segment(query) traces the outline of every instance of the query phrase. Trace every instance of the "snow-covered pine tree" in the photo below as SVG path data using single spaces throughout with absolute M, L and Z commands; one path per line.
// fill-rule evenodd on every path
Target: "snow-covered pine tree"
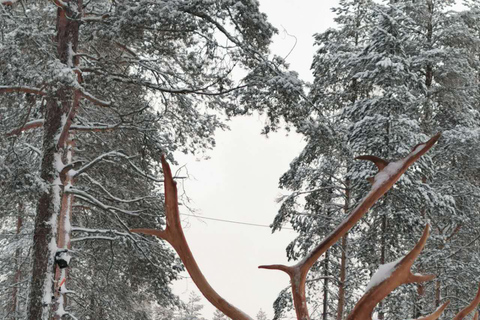
M 275 230 L 280 228 L 283 223 L 290 222 L 300 235 L 287 247 L 288 258 L 295 260 L 301 258 L 309 251 L 319 238 L 325 237 L 331 230 L 348 212 L 351 204 L 352 193 L 356 188 L 352 186 L 349 173 L 353 156 L 346 138 L 350 120 L 341 116 L 344 109 L 352 105 L 359 99 L 367 97 L 371 89 L 371 84 L 358 81 L 352 78 L 359 55 L 364 51 L 372 20 L 371 1 L 350 1 L 340 1 L 338 7 L 332 9 L 336 14 L 337 27 L 315 35 L 315 43 L 318 49 L 313 61 L 312 70 L 315 78 L 309 95 L 310 103 L 305 103 L 304 108 L 308 114 L 309 122 L 304 122 L 298 129 L 306 138 L 307 146 L 291 164 L 290 170 L 283 175 L 280 181 L 280 186 L 293 192 L 282 199 L 283 203 L 273 225 Z M 309 296 L 314 296 L 312 310 L 316 310 L 315 317 L 324 319 L 334 317 L 342 320 L 347 305 L 351 306 L 354 292 L 361 284 L 362 277 L 346 277 L 349 250 L 355 251 L 354 244 L 349 242 L 346 235 L 340 245 L 331 249 L 323 262 L 319 262 L 310 272 Z M 284 310 L 292 306 L 288 301 L 288 292 L 283 292 L 275 303 L 275 319 L 279 318 Z M 349 272 L 356 273 L 353 265 L 348 265 Z
M 104 241 L 90 252 L 106 251 L 109 242 L 104 233 L 130 239 L 125 245 L 135 246 L 135 253 L 145 257 L 149 250 L 141 250 L 142 245 L 125 231 L 134 214 L 146 224 L 153 220 L 158 224 L 162 224 L 162 217 L 148 215 L 160 204 L 146 199 L 157 194 L 152 184 L 147 182 L 155 172 L 159 154 L 178 150 L 189 152 L 214 145 L 212 131 L 223 126 L 216 115 L 222 111 L 229 116 L 248 113 L 255 109 L 268 111 L 269 120 L 267 130 L 275 129 L 282 115 L 291 119 L 297 117 L 290 106 L 298 101 L 303 86 L 294 73 L 287 72 L 281 58 L 269 58 L 268 45 L 275 30 L 260 12 L 256 1 L 89 1 L 72 0 L 47 3 L 39 1 L 2 1 L 0 56 L 9 58 L 0 60 L 0 113 L 6 126 L 1 134 L 13 133 L 12 142 L 19 142 L 18 135 L 27 130 L 41 129 L 43 142 L 24 140 L 39 151 L 42 157 L 37 200 L 39 199 L 34 231 L 32 280 L 29 302 L 29 320 L 48 319 L 53 301 L 60 302 L 56 308 L 57 317 L 70 312 L 62 303 L 65 289 L 52 301 L 54 278 L 61 283 L 67 273 L 53 271 L 57 247 L 69 249 L 69 229 L 80 235 L 94 235 L 85 241 Z M 174 278 L 178 269 L 171 266 L 176 263 L 170 257 L 159 264 L 165 271 L 160 282 L 153 282 L 165 300 L 170 296 L 164 284 Z M 92 266 L 89 282 L 98 285 L 93 275 L 106 266 L 92 260 L 78 267 L 87 269 Z M 231 76 L 232 69 L 242 68 L 247 75 L 236 82 Z M 103 220 L 109 223 L 106 228 L 95 232 L 88 228 L 78 229 L 87 225 L 98 228 Z M 148 198 L 139 199 L 131 187 Z M 100 209 L 108 214 L 104 217 L 96 217 Z M 91 297 L 92 305 L 101 302 L 97 297 Z M 68 221 L 78 223 L 72 230 Z
M 213 316 L 212 320 L 225 320 L 230 319 L 226 317 L 222 312 L 217 309 L 214 313 Z
M 462 157 L 463 164 L 454 170 L 447 168 L 462 152 L 469 143 L 475 144 L 478 110 L 472 102 L 478 100 L 476 59 L 478 38 L 475 34 L 475 10 L 470 9 L 462 13 L 448 12 L 446 2 L 430 1 L 391 1 L 384 5 L 376 3 L 371 7 L 373 13 L 368 18 L 373 22 L 354 30 L 364 32 L 362 53 L 344 50 L 346 41 L 337 36 L 346 26 L 357 21 L 351 17 L 336 30 L 330 30 L 318 36 L 320 48 L 314 59 L 315 81 L 311 91 L 313 101 L 325 101 L 312 114 L 319 114 L 318 109 L 324 110 L 322 117 L 317 116 L 317 125 L 331 124 L 333 134 L 327 131 L 318 134 L 306 133 L 307 147 L 293 163 L 290 170 L 282 177 L 281 184 L 294 191 L 291 197 L 287 197 L 274 223 L 275 228 L 289 220 L 298 225 L 315 229 L 316 223 L 303 216 L 312 202 L 306 197 L 300 201 L 294 201 L 298 196 L 320 188 L 314 184 L 329 181 L 333 175 L 340 183 L 349 177 L 352 202 L 358 201 L 369 188 L 364 179 L 371 175 L 370 164 L 346 162 L 355 155 L 372 154 L 388 159 L 397 158 L 406 152 L 408 146 L 422 140 L 434 130 L 445 131 L 441 144 L 447 144 L 451 151 L 442 158 L 443 150 L 422 160 L 413 172 L 408 173 L 389 194 L 358 227 L 363 236 L 356 236 L 353 229 L 354 245 L 358 245 L 359 261 L 371 273 L 379 264 L 403 254 L 404 248 L 398 246 L 399 240 L 408 240 L 419 231 L 417 227 L 421 220 L 439 221 L 435 243 L 430 245 L 421 268 L 425 268 L 442 255 L 440 249 L 456 240 L 461 248 L 475 243 L 471 236 L 477 223 L 474 215 L 467 215 L 477 206 L 472 198 L 466 199 L 466 194 L 476 194 L 476 174 L 465 169 L 467 163 L 476 163 L 475 153 Z M 410 314 L 415 317 L 437 306 L 441 299 L 432 296 L 439 292 L 435 285 L 421 289 L 429 292 L 428 297 L 432 303 L 422 303 L 426 310 L 414 306 L 415 301 L 423 301 L 411 286 L 396 292 L 379 313 L 379 317 L 394 317 L 399 314 Z M 455 280 L 439 279 L 448 283 L 442 292 L 455 292 L 467 296 L 473 288 L 467 286 L 455 288 Z M 463 260 L 447 265 L 453 269 L 439 273 L 446 275 L 477 259 L 476 255 L 470 255 Z M 289 246 L 289 250 L 308 245 L 312 236 L 307 233 Z M 458 226 L 465 223 L 471 232 L 460 236 Z M 336 9 L 339 17 L 349 12 L 346 8 Z M 315 213 L 320 205 L 330 200 L 319 197 Z M 456 197 L 466 205 L 458 211 Z M 323 217 L 323 225 L 328 226 L 330 219 Z M 314 185 L 302 185 L 311 178 Z M 285 299 L 279 306 L 289 306 Z M 365 284 L 357 283 L 359 290 Z M 331 176 L 319 178 L 323 173 Z M 300 128 L 316 128 L 312 125 Z M 341 190 L 341 183 L 335 187 Z M 317 295 L 322 294 L 320 286 Z M 448 177 L 442 172 L 449 172 Z
M 459 299 L 451 303 L 455 305 L 473 291 L 470 285 L 462 283 L 465 279 L 478 277 L 478 270 L 465 267 L 476 264 L 479 258 L 477 252 L 466 255 L 462 252 L 447 254 L 441 250 L 446 247 L 471 247 L 477 245 L 472 236 L 479 227 L 477 199 L 467 195 L 478 194 L 478 178 L 471 164 L 478 162 L 476 148 L 479 138 L 476 132 L 479 125 L 478 104 L 478 60 L 480 35 L 478 31 L 478 12 L 473 4 L 462 12 L 451 11 L 454 2 L 432 1 L 422 1 L 409 6 L 408 10 L 419 29 L 412 48 L 413 64 L 419 77 L 425 81 L 427 93 L 421 104 L 421 124 L 425 133 L 430 134 L 434 130 L 443 132 L 443 139 L 432 157 L 434 172 L 426 181 L 427 188 L 423 197 L 427 199 L 438 199 L 434 202 L 454 203 L 454 211 L 438 206 L 426 207 L 424 211 L 434 226 L 432 241 L 424 258 L 424 266 L 431 266 L 431 271 L 439 275 L 433 287 L 422 288 L 421 293 L 415 299 L 417 306 L 414 316 L 424 314 L 420 306 L 431 305 L 438 306 L 443 297 L 453 292 Z M 440 264 L 430 262 L 441 260 Z M 470 150 L 467 154 L 463 150 Z
M 267 316 L 265 312 L 261 309 L 260 309 L 256 316 L 256 320 L 267 320 Z
M 200 312 L 203 308 L 204 307 L 201 303 L 200 305 L 201 298 L 197 294 L 192 291 L 190 294 L 188 302 L 185 304 L 184 308 L 182 308 L 178 317 L 176 318 L 179 320 L 205 320 L 202 316 Z

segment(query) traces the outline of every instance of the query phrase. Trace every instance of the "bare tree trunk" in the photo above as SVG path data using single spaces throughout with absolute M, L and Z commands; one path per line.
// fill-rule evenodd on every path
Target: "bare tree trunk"
M 440 304 L 441 296 L 441 289 L 440 282 L 441 281 L 437 280 L 435 282 L 435 308 L 438 308 Z
M 381 251 L 380 264 L 385 264 L 386 260 L 386 243 L 387 215 L 383 214 L 382 218 L 381 231 Z M 378 318 L 379 320 L 383 320 L 384 318 L 383 303 L 383 302 L 379 303 L 379 309 Z
M 57 248 L 56 242 L 57 220 L 61 205 L 61 193 L 60 170 L 63 165 L 62 160 L 66 137 L 60 133 L 66 132 L 69 121 L 61 121 L 70 118 L 75 94 L 72 89 L 60 88 L 55 97 L 48 97 L 47 102 L 43 138 L 43 155 L 40 175 L 46 186 L 40 197 L 37 209 L 34 231 L 32 280 L 29 296 L 28 320 L 45 320 L 49 319 L 52 301 L 54 276 L 54 265 Z M 81 0 L 69 0 L 75 5 L 57 8 L 57 49 L 59 60 L 67 66 L 73 66 L 72 53 L 76 51 L 78 43 L 79 20 L 77 10 L 69 9 L 76 7 L 81 9 Z
M 341 256 L 340 277 L 339 289 L 338 296 L 337 315 L 336 320 L 342 320 L 343 318 L 345 302 L 345 292 L 346 270 L 347 261 L 348 239 L 348 232 L 342 237 L 341 248 L 342 252 Z M 346 189 L 345 194 L 345 198 L 344 211 L 347 215 L 350 205 L 350 179 L 347 178 L 345 184 Z
M 69 250 L 71 247 L 70 239 L 71 225 L 70 221 L 71 221 L 72 212 L 74 197 L 72 193 L 63 193 L 62 200 L 62 206 L 59 219 L 57 247 L 61 250 Z M 68 268 L 60 269 L 57 264 L 55 275 L 55 291 L 58 303 L 57 310 L 63 310 L 67 303 L 67 298 L 66 294 L 61 292 L 61 288 L 65 283 L 68 276 Z M 65 164 L 68 165 L 72 163 L 73 151 L 74 144 L 73 135 L 71 135 L 68 143 L 65 160 Z M 65 187 L 73 184 L 73 178 L 67 174 L 63 183 Z M 60 319 L 62 315 L 56 314 L 54 319 Z M 75 99 L 75 109 L 78 105 L 78 99 Z
M 323 320 L 327 320 L 328 318 L 328 307 L 329 279 L 328 280 L 329 272 L 329 262 L 330 254 L 329 256 L 330 251 L 328 249 L 325 253 L 324 268 L 324 276 L 323 297 L 323 313 L 322 318 Z
M 15 286 L 13 287 L 12 294 L 12 301 L 11 314 L 13 315 L 13 319 L 18 319 L 18 314 L 17 316 L 18 308 L 18 292 L 19 284 L 21 280 L 21 265 L 20 261 L 21 257 L 21 248 L 17 248 L 15 252 L 15 271 L 14 282 Z M 18 240 L 19 236 L 23 223 L 23 217 L 24 207 L 22 203 L 19 203 L 18 207 L 17 220 L 16 235 Z

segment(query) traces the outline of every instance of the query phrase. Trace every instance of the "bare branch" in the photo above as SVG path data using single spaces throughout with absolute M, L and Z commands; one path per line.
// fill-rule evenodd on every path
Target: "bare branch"
M 103 203 L 102 202 L 86 192 L 69 186 L 65 186 L 65 192 L 67 193 L 74 194 L 76 198 L 80 199 L 89 203 L 106 211 L 113 212 L 118 212 L 134 216 L 138 216 L 144 210 L 138 210 L 132 211 L 123 209 L 113 206 L 107 205 Z
M 39 120 L 35 120 L 28 122 L 27 122 L 22 126 L 7 133 L 6 136 L 9 136 L 18 135 L 23 132 L 26 131 L 37 128 L 43 127 L 44 123 L 44 119 L 37 119 Z
M 439 318 L 442 314 L 446 307 L 449 305 L 450 301 L 446 301 L 446 302 L 431 314 L 427 316 L 416 319 L 417 320 L 435 320 Z
M 38 88 L 33 87 L 21 86 L 0 86 L 0 93 L 4 93 L 19 92 L 34 94 L 45 96 L 47 95 L 47 93 Z
M 79 90 L 82 97 L 83 97 L 96 105 L 105 107 L 107 106 L 111 106 L 112 103 L 109 101 L 102 100 L 85 91 L 83 88 L 80 88 Z

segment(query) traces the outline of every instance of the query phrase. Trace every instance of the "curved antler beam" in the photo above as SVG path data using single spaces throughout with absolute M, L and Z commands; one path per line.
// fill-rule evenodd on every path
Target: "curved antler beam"
M 166 222 L 166 226 L 165 230 L 144 229 L 132 229 L 131 232 L 153 235 L 170 243 L 184 264 L 193 281 L 208 301 L 218 309 L 223 312 L 226 316 L 235 320 L 254 320 L 240 310 L 229 303 L 218 294 L 211 286 L 202 273 L 187 243 L 181 224 L 178 205 L 178 197 L 176 184 L 173 179 L 170 167 L 166 161 L 163 155 L 161 159 L 164 176 L 165 204 Z
M 441 315 L 447 306 L 449 305 L 450 301 L 446 301 L 446 302 L 431 314 L 427 316 L 415 319 L 418 320 L 437 320 Z
M 466 307 L 459 312 L 453 319 L 454 320 L 460 320 L 462 319 L 470 313 L 479 305 L 480 301 L 480 285 L 479 288 L 475 297 L 473 301 Z M 475 316 L 478 318 L 478 314 L 476 312 Z
M 361 202 L 350 214 L 347 219 L 343 222 L 334 230 L 310 253 L 302 260 L 292 267 L 284 267 L 260 266 L 259 268 L 265 269 L 290 270 L 287 272 L 291 279 L 293 299 L 297 317 L 298 320 L 310 320 L 305 295 L 305 288 L 307 273 L 313 265 L 326 250 L 333 245 L 351 229 L 366 213 L 374 204 L 374 203 L 388 191 L 407 169 L 433 146 L 442 135 L 439 133 L 426 142 L 415 146 L 409 154 L 404 158 L 395 162 L 388 163 L 384 160 L 371 156 L 361 156 L 360 159 L 373 161 L 380 169 L 374 178 L 371 190 Z
M 400 261 L 383 266 L 390 269 L 381 271 L 384 274 L 388 274 L 390 271 L 390 275 L 377 284 L 369 285 L 371 286 L 358 302 L 347 318 L 347 320 L 371 320 L 373 311 L 377 304 L 381 301 L 396 288 L 403 284 L 415 282 L 422 282 L 434 279 L 436 275 L 416 275 L 411 272 L 411 268 L 414 262 L 424 247 L 429 234 L 429 226 L 427 225 L 424 230 L 423 235 L 414 248 L 404 257 Z M 371 281 L 376 277 L 374 276 Z

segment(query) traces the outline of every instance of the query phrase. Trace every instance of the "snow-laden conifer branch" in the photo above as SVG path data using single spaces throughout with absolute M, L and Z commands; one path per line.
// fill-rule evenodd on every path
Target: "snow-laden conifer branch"
M 142 170 L 131 161 L 136 156 L 128 156 L 123 153 L 119 151 L 112 151 L 107 153 L 106 153 L 99 156 L 90 162 L 88 163 L 78 170 L 72 173 L 74 177 L 80 176 L 84 172 L 88 170 L 96 164 L 103 160 L 107 158 L 114 158 L 116 157 L 121 158 L 127 161 L 129 165 L 133 168 L 135 172 L 143 177 L 147 178 L 150 180 L 160 183 L 164 181 L 153 176 L 148 174 Z
M 22 132 L 37 128 L 39 128 L 43 127 L 44 123 L 44 119 L 37 119 L 39 120 L 35 120 L 27 122 L 22 126 L 7 133 L 6 136 L 10 136 L 17 135 L 21 134 Z
M 141 214 L 144 210 L 128 210 L 105 204 L 88 193 L 82 190 L 77 189 L 72 187 L 65 187 L 65 192 L 75 195 L 75 197 L 93 205 L 106 211 L 111 212 L 117 212 L 122 213 L 133 216 L 137 216 Z
M 125 76 L 119 75 L 107 75 L 110 80 L 111 80 L 128 84 L 132 84 L 141 86 L 157 91 L 165 93 L 176 94 L 188 94 L 204 96 L 220 96 L 248 87 L 248 85 L 240 85 L 230 88 L 222 90 L 216 91 L 208 91 L 204 90 L 212 86 L 211 84 L 201 88 L 170 88 L 159 85 L 149 81 L 134 79 Z
M 112 105 L 111 101 L 109 101 L 103 100 L 94 96 L 90 93 L 86 91 L 83 87 L 80 86 L 79 90 L 82 97 L 83 97 L 96 105 L 105 107 L 110 106 Z
M 151 196 L 149 196 L 142 197 L 131 199 L 122 199 L 115 196 L 110 193 L 101 183 L 94 179 L 92 177 L 85 173 L 84 172 L 81 176 L 89 180 L 90 182 L 98 187 L 112 200 L 123 203 L 133 203 L 142 201 L 148 199 L 155 198 Z
M 114 241 L 120 238 L 116 237 L 100 236 L 89 236 L 87 237 L 83 237 L 73 238 L 72 237 L 71 242 L 78 242 L 92 240 L 101 240 Z
M 40 95 L 42 96 L 46 96 L 47 94 L 46 92 L 39 88 L 24 86 L 0 86 L 0 93 L 5 93 L 20 92 L 34 94 Z

